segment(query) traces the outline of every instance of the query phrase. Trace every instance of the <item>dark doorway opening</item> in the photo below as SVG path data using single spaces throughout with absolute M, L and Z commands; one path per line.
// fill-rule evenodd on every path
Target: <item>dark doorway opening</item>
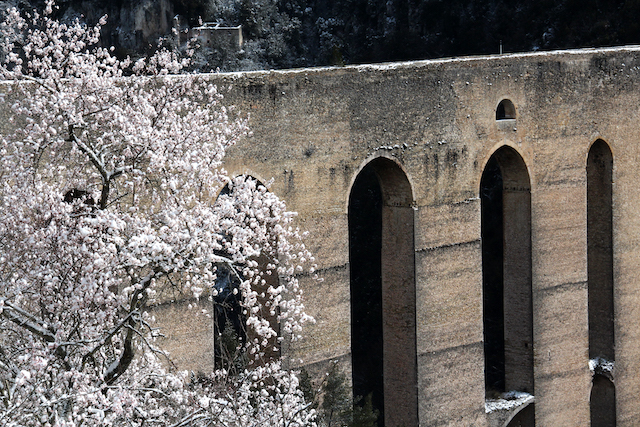
M 358 175 L 352 188 L 349 201 L 349 233 L 351 296 L 352 352 L 354 397 L 366 397 L 371 394 L 373 406 L 380 412 L 379 426 L 418 426 L 417 380 L 415 270 L 414 253 L 414 213 L 411 187 L 405 174 L 394 161 L 382 157 L 370 162 Z
M 240 375 L 249 364 L 261 364 L 278 359 L 281 355 L 279 338 L 280 334 L 280 325 L 278 320 L 279 308 L 267 309 L 269 301 L 265 295 L 270 286 L 277 288 L 279 279 L 277 274 L 274 274 L 273 262 L 277 255 L 274 251 L 268 252 L 263 249 L 260 254 L 249 259 L 256 262 L 262 272 L 272 271 L 262 276 L 261 284 L 252 284 L 252 288 L 258 295 L 258 300 L 262 308 L 263 317 L 267 319 L 275 335 L 268 338 L 261 351 L 252 356 L 247 347 L 259 337 L 254 329 L 246 326 L 247 317 L 240 285 L 245 278 L 242 272 L 242 264 L 233 267 L 224 263 L 216 263 L 216 279 L 215 284 L 216 294 L 212 297 L 213 315 L 214 366 L 218 369 L 226 369 L 233 375 Z M 241 207 L 256 193 L 256 189 L 260 192 L 267 192 L 266 187 L 258 180 L 250 176 L 238 176 L 222 188 L 215 203 L 230 203 L 236 212 L 226 213 L 232 215 L 241 211 Z M 233 228 L 220 234 L 222 248 L 226 241 L 230 242 L 235 238 Z M 233 258 L 225 249 L 221 249 L 217 254 L 229 258 Z M 250 214 L 244 219 L 249 222 Z M 274 241 L 270 247 L 275 248 Z
M 502 191 L 503 183 L 499 165 L 495 157 L 491 157 L 483 172 L 481 187 L 481 216 L 482 220 L 481 233 L 482 248 L 483 280 L 484 341 L 485 363 L 485 386 L 489 392 L 505 392 L 504 339 L 503 281 L 503 221 L 502 214 L 503 208 Z
M 614 346 L 614 294 L 613 259 L 613 225 L 612 204 L 613 160 L 611 151 L 605 141 L 597 140 L 590 149 L 587 161 L 587 235 L 589 338 L 589 358 L 598 360 L 601 365 L 603 359 L 607 362 L 614 362 L 615 357 Z M 612 381 L 596 372 L 593 379 L 593 386 L 590 404 L 592 426 L 615 426 L 615 387 Z
M 514 416 L 507 426 L 508 427 L 534 427 L 535 417 L 535 405 L 533 402 L 524 408 Z
M 615 392 L 615 388 L 613 382 L 608 378 L 603 375 L 596 374 L 593 378 L 592 388 L 590 398 L 591 422 L 591 427 L 615 427 L 616 423 Z
M 483 283 L 483 317 L 484 329 L 486 398 L 494 398 L 506 391 L 519 391 L 534 394 L 533 355 L 533 324 L 531 254 L 531 200 L 529 175 L 523 159 L 514 149 L 505 146 L 495 152 L 486 165 L 481 181 L 481 224 Z M 535 419 L 533 406 L 520 414 L 533 424 Z
M 349 204 L 349 251 L 351 287 L 351 337 L 353 392 L 356 402 L 371 396 L 373 408 L 380 412 L 379 420 L 384 420 L 383 351 L 382 295 L 381 263 L 382 255 L 382 194 L 378 179 L 372 168 L 366 168 L 357 177 L 352 188 Z

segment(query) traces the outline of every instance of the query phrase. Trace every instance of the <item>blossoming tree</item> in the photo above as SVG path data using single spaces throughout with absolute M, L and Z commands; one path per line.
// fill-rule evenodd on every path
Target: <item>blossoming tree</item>
M 313 261 L 281 200 L 249 178 L 230 179 L 220 166 L 226 149 L 248 132 L 245 120 L 232 120 L 214 86 L 201 76 L 178 74 L 187 63 L 165 49 L 137 62 L 116 59 L 108 49 L 97 46 L 101 26 L 88 27 L 76 22 L 64 24 L 51 19 L 52 2 L 44 12 L 24 16 L 12 9 L 2 27 L 5 50 L 0 71 L 5 82 L 1 89 L 7 125 L 0 144 L 0 425 L 107 425 L 269 425 L 296 426 L 313 424 L 313 412 L 305 403 L 295 375 L 282 368 L 280 359 L 263 357 L 282 339 L 298 339 L 305 316 L 296 274 L 313 272 Z M 170 369 L 155 341 L 158 332 L 147 310 L 161 290 L 169 288 L 200 300 L 200 308 L 217 295 L 216 274 L 221 267 L 234 275 L 248 337 L 242 344 L 250 360 L 245 369 L 235 376 L 222 369 L 199 381 Z M 277 285 L 267 285 L 266 275 L 278 275 Z M 224 185 L 232 190 L 217 197 Z

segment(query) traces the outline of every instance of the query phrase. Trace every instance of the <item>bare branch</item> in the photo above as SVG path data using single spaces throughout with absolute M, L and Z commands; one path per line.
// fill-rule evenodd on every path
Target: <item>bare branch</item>
M 82 358 L 82 369 L 84 367 L 89 358 L 90 358 L 103 346 L 121 330 L 137 312 L 136 311 L 132 311 L 114 328 L 105 335 L 95 347 L 85 354 Z
M 3 308 L 0 314 L 15 324 L 24 328 L 48 342 L 55 343 L 55 331 L 53 331 L 41 320 L 29 313 L 15 306 L 6 300 L 0 299 L 3 303 Z

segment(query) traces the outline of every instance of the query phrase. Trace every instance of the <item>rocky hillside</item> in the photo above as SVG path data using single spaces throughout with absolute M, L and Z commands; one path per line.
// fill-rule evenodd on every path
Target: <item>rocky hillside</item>
M 105 44 L 114 45 L 121 54 L 142 54 L 157 43 L 158 38 L 170 36 L 172 27 L 193 28 L 202 20 L 231 26 L 242 25 L 244 40 L 243 49 L 238 49 L 223 42 L 204 47 L 198 54 L 198 67 L 204 70 L 219 68 L 225 70 L 268 68 L 279 68 L 416 59 L 475 54 L 499 53 L 501 42 L 505 52 L 631 44 L 640 43 L 640 24 L 636 18 L 640 13 L 640 0 L 491 0 L 164 0 L 101 1 L 93 0 L 60 0 L 58 14 L 62 20 L 81 15 L 88 22 L 94 22 L 105 13 L 110 16 L 103 35 Z M 43 7 L 40 0 L 9 0 L 0 4 L 18 4 L 24 8 Z

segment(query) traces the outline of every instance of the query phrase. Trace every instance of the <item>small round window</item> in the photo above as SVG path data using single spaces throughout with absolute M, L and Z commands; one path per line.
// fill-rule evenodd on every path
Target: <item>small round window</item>
M 499 104 L 496 110 L 496 120 L 501 120 L 516 119 L 516 112 L 514 104 L 508 99 L 503 99 Z

